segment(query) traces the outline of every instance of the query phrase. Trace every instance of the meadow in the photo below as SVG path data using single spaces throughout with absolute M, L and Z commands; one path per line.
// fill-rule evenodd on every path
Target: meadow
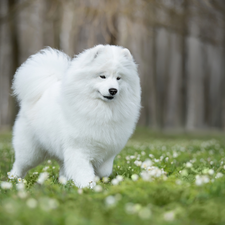
M 14 154 L 11 143 L 11 133 L 0 133 L 0 225 L 52 225 L 72 225 L 76 224 L 83 225 L 109 225 L 113 224 L 134 225 L 140 224 L 169 225 L 221 225 L 225 223 L 225 134 L 162 134 L 139 128 L 135 133 L 121 153 L 116 157 L 112 175 L 108 178 L 100 179 L 96 177 L 97 185 L 92 189 L 88 188 L 82 189 L 75 187 L 72 181 L 67 181 L 62 177 L 58 178 L 59 167 L 56 162 L 49 160 L 30 171 L 24 179 L 8 179 L 7 172 L 11 169 L 14 158 Z

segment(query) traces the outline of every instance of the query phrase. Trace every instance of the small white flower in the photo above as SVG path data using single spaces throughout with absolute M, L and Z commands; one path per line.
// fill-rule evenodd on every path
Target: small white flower
M 15 179 L 16 177 L 12 174 L 11 174 L 7 177 L 10 179 Z
M 119 182 L 123 181 L 123 176 L 119 175 L 117 175 L 116 178 Z
M 118 185 L 119 183 L 120 182 L 116 179 L 112 179 L 111 182 L 113 185 Z
M 33 175 L 37 175 L 39 173 L 37 172 L 33 172 Z
M 63 176 L 60 176 L 59 179 L 59 183 L 64 184 L 62 185 L 66 185 L 67 181 L 67 178 Z
M 141 153 L 141 155 L 145 155 L 146 154 L 143 150 Z
M 187 161 L 186 166 L 187 168 L 191 168 L 192 167 L 192 163 L 188 162 Z
M 107 196 L 105 200 L 105 204 L 108 206 L 113 206 L 116 204 L 116 200 L 115 197 L 110 195 L 111 196 Z
M 150 176 L 148 172 L 144 171 L 143 170 L 140 174 L 140 176 L 141 176 L 143 180 L 148 181 L 150 180 Z
M 49 166 L 47 166 L 43 168 L 43 171 L 45 171 L 49 169 Z
M 150 209 L 146 207 L 142 208 L 141 208 L 138 213 L 138 215 L 141 219 L 145 220 L 150 218 L 152 214 Z
M 103 183 L 107 183 L 109 180 L 109 178 L 107 177 L 103 177 L 102 179 Z
M 11 189 L 12 187 L 12 183 L 4 181 L 2 181 L 1 184 L 1 188 L 4 189 Z
M 27 197 L 27 193 L 23 190 L 21 190 L 18 192 L 18 196 L 22 199 L 26 198 Z
M 83 189 L 78 189 L 78 194 L 83 194 Z
M 127 203 L 125 206 L 125 210 L 127 214 L 134 214 L 135 212 L 134 208 L 134 204 L 132 203 Z
M 100 181 L 100 178 L 97 176 L 94 177 L 94 182 L 96 182 L 96 183 Z
M 173 152 L 173 158 L 177 158 L 178 157 L 178 153 L 177 152 Z
M 146 168 L 152 166 L 152 161 L 149 159 L 147 159 L 142 163 L 141 168 L 148 169 Z
M 220 171 L 219 173 L 217 173 L 215 177 L 216 179 L 219 178 L 223 177 L 223 175 Z
M 33 198 L 29 198 L 26 202 L 27 206 L 30 208 L 36 208 L 37 204 L 37 201 Z
M 197 175 L 196 174 L 196 179 L 195 184 L 198 186 L 200 186 L 204 184 L 209 182 L 210 180 L 208 176 L 206 175 L 201 175 L 203 176 Z
M 164 220 L 169 221 L 173 221 L 175 217 L 175 215 L 173 211 L 168 212 L 164 213 L 163 218 L 164 216 Z
M 134 164 L 137 166 L 141 166 L 142 164 L 142 162 L 137 160 L 133 162 L 135 163 Z
M 20 184 L 22 182 L 22 178 L 18 178 L 17 180 Z
M 182 183 L 182 181 L 180 180 L 176 180 L 176 184 L 179 185 L 183 184 Z
M 37 183 L 41 184 L 45 183 L 43 182 L 48 179 L 49 174 L 47 172 L 43 172 L 42 174 L 41 172 L 38 178 Z
M 131 177 L 131 178 L 133 181 L 137 181 L 139 177 L 137 174 L 133 174 Z
M 17 190 L 24 190 L 25 187 L 24 183 L 18 183 L 16 186 Z
M 102 192 L 103 188 L 101 187 L 103 186 L 97 185 L 94 187 L 94 191 L 97 192 Z
M 51 164 L 51 160 L 46 161 L 50 164 Z
M 214 170 L 213 169 L 209 169 L 208 174 L 213 175 L 214 174 Z

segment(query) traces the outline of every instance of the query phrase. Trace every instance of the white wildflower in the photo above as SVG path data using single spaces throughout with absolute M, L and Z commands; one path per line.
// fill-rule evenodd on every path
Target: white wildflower
M 116 200 L 115 197 L 110 195 L 111 196 L 107 196 L 105 200 L 105 204 L 108 206 L 113 206 L 116 204 Z
M 145 220 L 150 218 L 152 214 L 150 209 L 146 207 L 143 207 L 143 209 L 142 207 L 138 213 L 138 215 L 141 219 Z
M 115 177 L 115 179 L 112 179 L 111 182 L 113 185 L 118 185 L 119 183 L 119 179 L 118 181 Z
M 78 191 L 78 194 L 83 194 L 83 189 L 78 189 L 77 193 Z
M 133 181 L 137 181 L 139 177 L 137 174 L 132 174 L 131 178 Z
M 43 172 L 42 174 L 41 172 L 38 178 L 37 183 L 41 184 L 45 183 L 43 182 L 48 179 L 49 174 L 47 172 Z
M 43 168 L 43 171 L 45 171 L 49 169 L 49 166 L 47 166 Z
M 18 178 L 17 180 L 20 184 L 22 182 L 22 178 Z
M 10 179 L 15 179 L 17 177 L 15 176 L 12 174 L 11 174 L 7 177 Z
M 40 199 L 40 208 L 41 206 L 42 210 L 47 211 L 54 209 L 56 209 L 59 205 L 58 201 L 56 199 L 45 197 L 41 198 Z
M 109 178 L 107 177 L 103 177 L 102 179 L 103 183 L 107 183 L 109 180 Z
M 163 218 L 164 216 L 164 220 L 169 221 L 173 221 L 175 217 L 175 213 L 172 211 L 164 213 Z
M 96 182 L 96 183 L 100 181 L 100 178 L 97 176 L 94 177 L 94 182 Z
M 67 178 L 63 176 L 60 176 L 58 180 L 59 182 L 60 183 L 64 185 L 66 185 L 67 181 Z
M 209 182 L 210 180 L 208 176 L 206 175 L 201 175 L 203 176 L 197 175 L 196 174 L 196 179 L 195 184 L 198 186 L 200 186 L 204 184 Z
M 101 187 L 103 186 L 97 185 L 94 187 L 94 191 L 97 192 L 102 192 L 103 188 Z
M 187 168 L 191 168 L 193 166 L 192 163 L 188 162 L 187 161 L 186 166 Z
M 19 198 L 23 199 L 27 197 L 27 193 L 23 190 L 20 190 L 18 193 Z
M 177 178 L 176 183 L 177 185 L 181 185 L 182 183 L 182 181 L 178 179 Z
M 216 179 L 219 178 L 223 177 L 223 175 L 220 171 L 219 173 L 217 173 L 215 177 Z
M 39 173 L 37 172 L 33 172 L 33 175 L 37 175 Z
M 16 186 L 17 190 L 24 190 L 25 187 L 24 183 L 18 183 Z
M 50 164 L 51 164 L 51 160 L 46 161 Z
M 127 214 L 134 214 L 135 212 L 134 208 L 134 204 L 132 203 L 127 203 L 125 206 L 125 210 Z
M 141 168 L 148 169 L 146 168 L 152 166 L 152 161 L 149 159 L 147 159 L 142 163 Z
M 134 164 L 137 166 L 141 166 L 142 164 L 142 162 L 137 160 L 133 162 L 135 163 Z
M 1 188 L 4 189 L 11 189 L 12 187 L 12 183 L 4 181 L 2 181 L 1 184 Z
M 123 176 L 119 175 L 117 175 L 116 178 L 119 182 L 123 181 Z
M 33 198 L 29 198 L 26 202 L 27 206 L 30 208 L 36 208 L 37 204 L 37 201 Z
M 213 169 L 209 169 L 208 174 L 213 175 L 214 174 L 214 170 Z
M 177 158 L 178 157 L 178 153 L 177 152 L 173 152 L 173 158 Z
M 141 153 L 141 155 L 145 155 L 146 154 L 143 150 Z

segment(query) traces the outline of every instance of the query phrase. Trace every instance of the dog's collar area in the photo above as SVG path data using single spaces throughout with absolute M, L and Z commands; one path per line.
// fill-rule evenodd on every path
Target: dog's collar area
M 108 99 L 111 100 L 115 97 L 109 96 L 103 96 L 103 97 Z

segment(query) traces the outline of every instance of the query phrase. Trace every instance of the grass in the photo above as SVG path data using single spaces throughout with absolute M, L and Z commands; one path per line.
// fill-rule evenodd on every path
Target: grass
M 224 167 L 225 157 L 225 142 L 223 134 L 183 135 L 154 133 L 145 129 L 138 129 L 123 151 L 115 158 L 113 173 L 110 177 L 108 182 L 99 181 L 96 188 L 79 190 L 70 180 L 64 185 L 58 182 L 59 167 L 54 161 L 46 162 L 30 171 L 23 182 L 25 189 L 18 185 L 19 180 L 7 180 L 7 172 L 11 169 L 14 158 L 14 154 L 11 144 L 11 134 L 0 134 L 0 181 L 6 181 L 12 183 L 12 188 L 6 189 L 2 183 L 0 189 L 0 224 L 9 225 L 23 225 L 64 224 L 68 225 L 73 224 L 101 225 L 122 224 L 126 225 L 147 224 L 164 225 L 168 224 L 175 225 L 208 225 L 225 224 L 225 171 Z M 49 178 L 42 184 L 37 183 L 38 176 L 45 171 L 49 173 Z

